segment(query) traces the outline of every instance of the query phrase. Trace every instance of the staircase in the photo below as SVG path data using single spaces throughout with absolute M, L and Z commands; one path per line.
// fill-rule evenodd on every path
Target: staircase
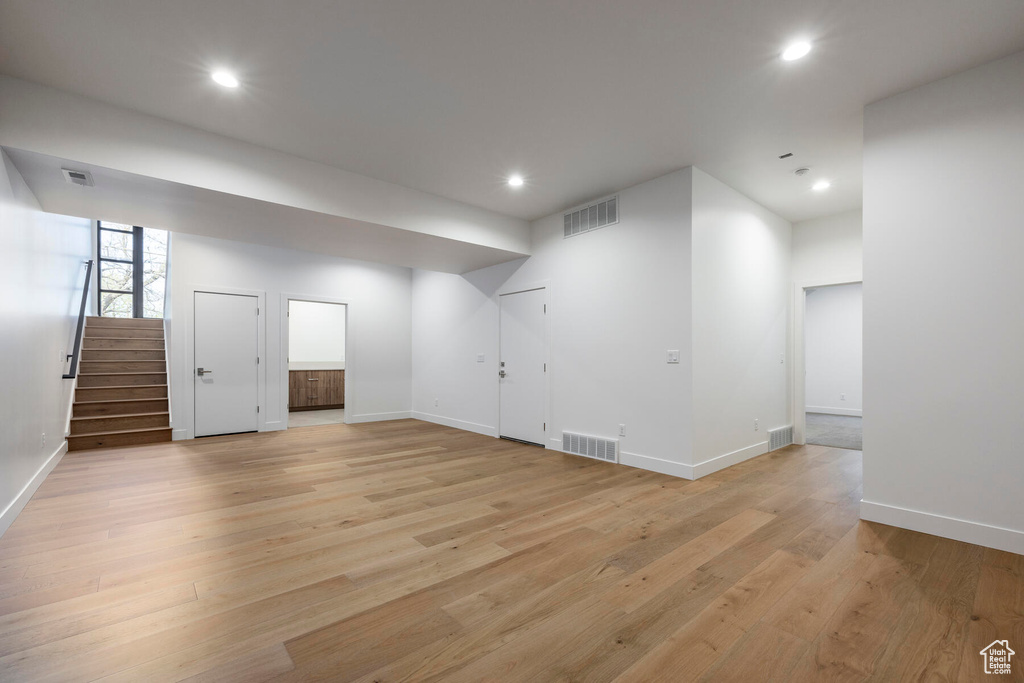
M 167 376 L 162 319 L 90 317 L 86 320 L 68 443 L 69 450 L 74 451 L 170 441 Z

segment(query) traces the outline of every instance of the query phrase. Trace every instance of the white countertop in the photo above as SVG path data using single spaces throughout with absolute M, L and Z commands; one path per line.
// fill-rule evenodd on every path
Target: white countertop
M 345 370 L 345 361 L 335 361 L 333 362 L 293 362 L 289 363 L 289 370 L 306 370 L 310 371 L 321 370 Z

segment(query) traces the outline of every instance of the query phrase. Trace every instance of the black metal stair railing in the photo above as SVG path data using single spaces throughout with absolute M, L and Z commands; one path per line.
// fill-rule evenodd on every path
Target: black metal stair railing
M 85 322 L 87 303 L 93 265 L 93 260 L 85 260 L 86 268 L 86 273 L 75 337 L 72 353 L 67 355 L 67 359 L 71 361 L 69 372 L 63 375 L 63 379 L 76 379 Z

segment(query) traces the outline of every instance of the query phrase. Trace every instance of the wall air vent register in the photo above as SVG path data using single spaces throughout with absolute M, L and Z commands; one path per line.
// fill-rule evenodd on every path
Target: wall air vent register
M 562 448 L 563 452 L 610 462 L 618 462 L 618 441 L 574 433 L 563 432 Z
M 570 211 L 563 215 L 564 239 L 614 224 L 619 223 L 618 196 L 615 195 L 581 208 Z

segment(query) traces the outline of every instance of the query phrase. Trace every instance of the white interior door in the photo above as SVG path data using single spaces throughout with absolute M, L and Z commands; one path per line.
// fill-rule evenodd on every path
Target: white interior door
M 500 296 L 500 347 L 499 362 L 500 436 L 541 445 L 545 444 L 546 380 L 546 290 L 538 289 Z
M 195 361 L 194 375 L 195 395 L 195 437 L 254 431 L 258 428 L 258 297 L 202 292 L 195 292 L 194 307 Z

